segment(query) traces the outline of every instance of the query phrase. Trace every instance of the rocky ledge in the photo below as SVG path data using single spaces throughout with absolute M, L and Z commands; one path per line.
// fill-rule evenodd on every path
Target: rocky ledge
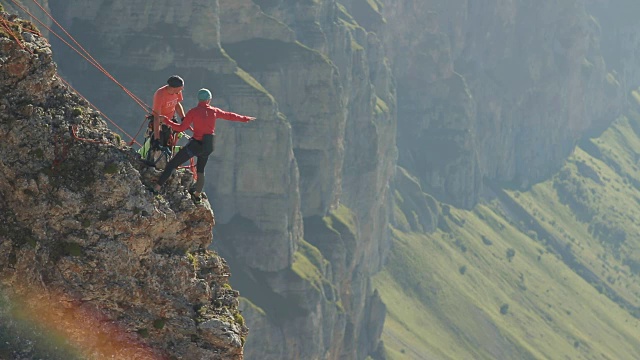
M 243 345 L 248 331 L 238 310 L 238 293 L 228 285 L 229 269 L 224 259 L 207 249 L 212 240 L 213 214 L 208 202 L 197 207 L 187 192 L 193 181 L 189 172 L 175 173 L 158 196 L 151 194 L 143 184 L 160 176 L 158 171 L 145 165 L 133 149 L 107 127 L 101 116 L 59 78 L 49 44 L 31 24 L 0 10 L 0 151 L 0 358 L 25 359 L 35 358 L 125 359 L 242 359 Z

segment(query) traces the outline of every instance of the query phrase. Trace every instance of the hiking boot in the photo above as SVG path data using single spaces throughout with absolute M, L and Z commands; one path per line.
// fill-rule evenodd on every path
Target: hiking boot
M 202 203 L 203 198 L 207 199 L 204 193 L 202 193 L 198 196 L 195 195 L 195 192 L 192 188 L 191 190 L 190 188 L 189 193 L 191 195 L 192 199 L 194 202 L 194 204 L 198 205 Z

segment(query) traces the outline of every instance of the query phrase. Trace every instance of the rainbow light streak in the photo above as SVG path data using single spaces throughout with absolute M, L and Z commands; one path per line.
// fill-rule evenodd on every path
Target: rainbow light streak
M 45 354 L 47 350 L 55 353 L 64 352 L 69 355 L 82 359 L 163 360 L 168 358 L 147 346 L 136 332 L 128 332 L 112 320 L 107 318 L 96 308 L 94 303 L 78 301 L 63 294 L 42 291 L 38 292 L 28 290 L 23 287 L 17 288 L 13 285 L 11 289 L 12 294 L 8 296 L 10 304 L 3 304 L 0 296 L 0 314 L 3 306 L 10 309 L 9 317 L 22 328 L 32 328 L 37 330 L 27 332 L 33 335 L 40 332 L 42 336 L 30 336 L 35 343 L 41 342 L 36 338 L 43 340 L 41 344 L 36 344 Z

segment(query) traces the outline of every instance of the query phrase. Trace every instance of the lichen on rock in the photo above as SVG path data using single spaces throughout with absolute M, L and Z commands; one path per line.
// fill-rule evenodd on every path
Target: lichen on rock
M 90 109 L 88 102 L 70 90 L 57 74 L 48 42 L 36 33 L 27 32 L 28 36 L 0 36 L 0 145 L 0 337 L 0 358 L 70 358 L 58 349 L 64 346 L 78 358 L 177 359 L 241 359 L 247 330 L 238 309 L 238 292 L 228 288 L 229 268 L 224 260 L 208 248 L 212 240 L 213 213 L 207 201 L 199 207 L 192 203 L 188 190 L 194 181 L 190 172 L 176 172 L 159 195 L 151 194 L 143 184 L 156 179 L 160 172 L 143 163 L 138 154 L 110 130 L 97 111 Z M 47 337 L 56 337 L 62 344 L 45 345 Z M 16 22 L 2 12 L 2 20 Z M 198 309 L 207 309 L 205 321 Z

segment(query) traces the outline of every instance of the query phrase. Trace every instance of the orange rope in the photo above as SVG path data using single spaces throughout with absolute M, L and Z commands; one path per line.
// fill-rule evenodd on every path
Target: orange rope
M 18 38 L 14 31 L 11 28 L 10 24 L 14 24 L 18 25 L 17 23 L 7 20 L 3 17 L 0 17 L 0 20 L 2 20 L 2 26 L 8 33 L 12 35 L 16 42 L 21 48 L 30 52 L 33 54 L 34 53 L 27 49 L 26 48 Z
M 34 0 L 33 1 L 80 47 L 89 57 L 83 54 L 77 49 L 31 13 L 30 11 L 14 0 L 12 2 L 30 16 L 42 26 L 51 32 L 55 36 L 77 53 L 88 62 L 99 70 L 118 85 L 141 107 L 146 111 L 150 108 L 149 107 L 121 84 L 110 74 L 83 48 L 79 44 L 44 8 Z M 128 136 L 132 140 L 127 144 L 131 147 L 134 143 L 140 145 L 132 136 L 127 133 L 112 120 L 109 118 L 76 90 L 59 75 L 58 75 L 62 81 L 90 104 L 95 109 L 100 112 L 102 116 Z
M 63 82 L 83 99 L 89 103 L 92 108 L 98 112 L 105 118 L 113 125 L 123 133 L 133 140 L 132 141 L 130 145 L 131 145 L 135 142 L 136 145 L 142 146 L 135 139 L 135 138 L 130 135 L 123 129 L 119 126 L 117 124 L 101 111 L 93 104 L 88 100 L 79 92 L 74 88 L 65 80 L 61 77 L 60 78 L 62 82 Z
M 27 9 L 15 0 L 12 0 L 12 2 L 41 25 L 86 60 L 119 86 L 140 106 L 146 111 L 149 107 L 121 84 L 110 74 L 94 59 L 91 56 L 85 49 L 81 47 L 73 37 L 37 2 L 33 0 L 43 11 L 51 19 L 79 46 L 86 54 L 81 53 L 78 49 L 65 40 L 52 29 L 40 20 Z
M 77 134 L 77 124 L 76 126 L 75 124 L 71 126 L 71 133 L 74 139 L 85 142 L 97 144 L 101 144 L 110 145 L 110 143 L 105 141 L 92 139 L 84 138 L 79 137 Z
M 52 29 L 41 21 L 26 8 L 19 4 L 16 0 L 12 0 L 12 2 L 64 43 L 95 67 L 116 84 L 141 107 L 148 112 L 150 107 L 118 81 L 80 44 L 64 28 L 48 11 L 35 0 L 32 0 L 84 53 L 82 53 L 75 47 L 65 40 Z M 135 139 L 142 129 L 146 122 L 146 119 L 139 128 L 135 136 L 131 136 L 75 89 L 58 74 L 59 78 L 70 88 L 74 91 L 112 124 L 126 135 L 131 138 L 130 146 L 135 143 L 141 146 Z M 85 139 L 77 136 L 77 128 L 75 125 L 71 128 L 71 132 L 74 139 L 94 143 L 104 143 L 106 142 L 90 139 Z M 63 145 L 61 160 L 57 155 L 53 165 L 54 168 L 62 162 L 66 156 L 69 147 Z M 24 49 L 24 45 L 21 43 L 4 18 L 2 18 L 4 27 L 13 35 L 17 43 Z M 195 179 L 196 175 L 194 159 L 192 158 L 189 166 L 184 166 L 184 168 L 189 168 L 192 172 Z
M 130 91 L 113 77 L 112 75 L 108 73 L 106 69 L 96 60 L 91 56 L 89 52 L 85 49 L 75 40 L 73 36 L 68 33 L 62 25 L 58 23 L 56 19 L 42 6 L 35 0 L 32 1 L 55 23 L 91 60 L 86 59 L 91 63 L 110 79 L 123 89 L 132 99 L 146 110 L 149 109 L 149 106 L 145 104 L 142 100 Z
M 147 120 L 146 116 L 142 123 L 135 135 L 136 136 L 131 137 L 132 140 L 131 141 L 128 145 L 131 146 L 134 142 L 135 140 L 136 144 L 138 142 L 134 139 L 139 135 L 140 132 L 146 124 Z
M 69 142 L 64 140 L 64 136 L 57 132 L 54 136 L 54 159 L 51 168 L 55 170 L 59 165 L 63 163 L 66 159 L 70 148 L 73 143 L 73 140 Z M 73 139 L 76 140 L 89 143 L 98 144 L 110 145 L 110 142 L 99 140 L 84 138 L 78 136 L 77 131 L 78 126 L 74 124 L 68 127 Z
M 192 172 L 194 180 L 198 181 L 197 180 L 197 175 L 195 159 L 193 157 L 188 161 L 190 162 L 189 165 L 181 166 L 178 167 L 179 169 L 184 168 L 184 169 L 188 169 Z
M 32 14 L 29 10 L 25 8 L 15 0 L 12 0 L 16 6 L 17 6 L 30 16 L 37 22 L 42 26 L 48 30 L 59 39 L 68 46 L 75 51 L 82 57 L 90 63 L 91 63 L 95 66 L 96 66 L 91 60 L 81 53 L 54 31 L 44 23 Z
M 28 32 L 39 36 L 43 36 L 42 35 L 36 28 L 35 30 L 24 26 L 25 25 L 19 22 L 11 20 L 18 17 L 16 16 L 18 15 L 10 15 L 8 19 L 3 18 L 2 20 L 7 23 L 15 25 L 20 28 L 20 30 L 24 32 Z

